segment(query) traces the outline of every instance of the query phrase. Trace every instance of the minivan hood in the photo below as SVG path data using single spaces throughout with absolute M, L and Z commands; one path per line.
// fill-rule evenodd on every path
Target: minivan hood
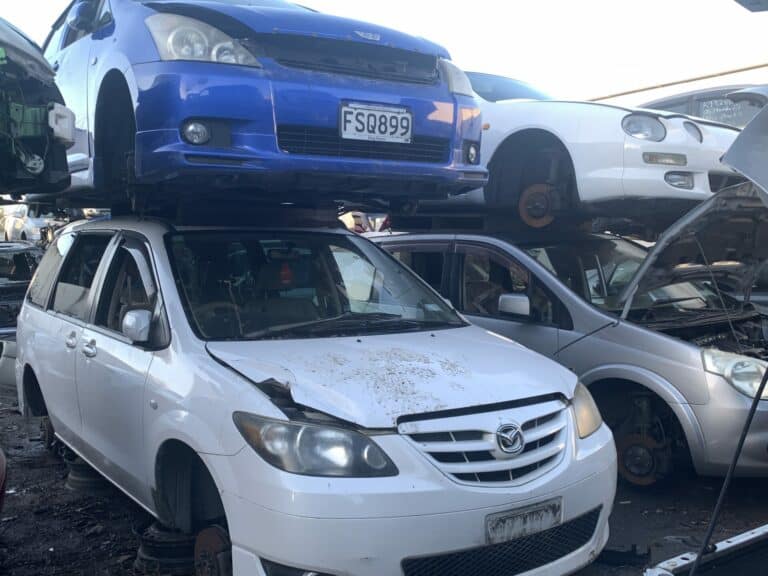
M 288 388 L 294 402 L 326 413 L 365 428 L 394 428 L 401 416 L 473 407 L 555 394 L 571 398 L 576 384 L 576 376 L 554 362 L 512 341 L 479 328 L 472 326 L 438 331 L 357 337 L 239 342 L 209 342 L 206 347 L 211 355 L 255 383 L 276 381 Z
M 222 2 L 199 0 L 187 0 L 183 2 L 168 0 L 154 0 L 145 4 L 156 10 L 194 17 L 215 25 L 220 24 L 207 17 L 213 12 L 235 19 L 256 33 L 271 34 L 292 34 L 387 46 L 441 57 L 450 58 L 448 52 L 442 47 L 425 39 L 373 24 L 321 13 L 306 9 L 280 8 L 229 4 Z
M 768 142 L 768 108 L 764 108 L 739 135 L 723 158 L 723 163 L 752 181 L 720 191 L 682 217 L 662 234 L 620 296 L 619 302 L 624 305 L 623 318 L 628 314 L 635 294 L 683 281 L 716 279 L 725 281 L 730 289 L 741 292 L 746 298 L 753 284 L 758 269 L 768 258 Z

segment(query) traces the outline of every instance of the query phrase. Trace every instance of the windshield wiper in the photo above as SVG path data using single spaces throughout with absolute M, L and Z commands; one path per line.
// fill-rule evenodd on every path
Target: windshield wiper
M 276 326 L 247 334 L 243 337 L 250 339 L 258 339 L 278 337 L 284 337 L 292 335 L 314 335 L 324 333 L 342 333 L 352 331 L 357 333 L 369 331 L 374 331 L 378 332 L 408 329 L 413 330 L 449 325 L 461 325 L 445 321 L 408 319 L 396 314 L 384 313 L 363 313 L 347 312 L 335 317 L 292 325 Z
M 380 313 L 357 313 L 349 311 L 333 317 L 287 325 L 281 325 L 270 327 L 250 333 L 244 334 L 244 338 L 255 339 L 280 335 L 312 333 L 321 328 L 338 327 L 339 324 L 345 324 L 348 322 L 352 322 L 358 325 L 362 322 L 389 320 L 400 320 L 402 317 L 396 314 Z

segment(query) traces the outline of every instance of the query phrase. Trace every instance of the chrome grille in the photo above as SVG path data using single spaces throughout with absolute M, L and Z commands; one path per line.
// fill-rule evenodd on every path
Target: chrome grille
M 563 458 L 568 441 L 569 417 L 566 403 L 558 399 L 499 411 L 435 419 L 413 421 L 401 424 L 398 429 L 440 470 L 457 481 L 465 483 L 499 485 L 519 485 L 541 476 L 556 466 Z M 498 428 L 514 423 L 521 430 L 525 444 L 519 453 L 512 455 L 502 450 L 497 435 Z

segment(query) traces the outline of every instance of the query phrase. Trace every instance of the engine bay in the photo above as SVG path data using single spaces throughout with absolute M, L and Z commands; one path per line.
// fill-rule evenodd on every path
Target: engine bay
M 662 330 L 663 332 L 690 342 L 702 348 L 716 348 L 722 351 L 745 355 L 762 360 L 768 360 L 768 317 L 761 315 L 755 315 L 755 317 L 744 320 L 735 320 L 731 323 L 726 320 L 703 326 L 671 328 Z

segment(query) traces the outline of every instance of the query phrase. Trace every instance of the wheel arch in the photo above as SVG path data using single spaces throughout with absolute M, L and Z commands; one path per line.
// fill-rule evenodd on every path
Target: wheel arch
M 109 121 L 119 113 L 110 107 L 108 103 L 120 101 L 121 105 L 129 104 L 136 119 L 136 109 L 135 104 L 138 92 L 132 77 L 128 76 L 118 69 L 112 68 L 104 74 L 100 82 L 93 113 L 93 133 L 94 181 L 98 187 L 103 184 L 104 171 L 102 150 L 101 146 L 109 127 Z
M 634 366 L 618 365 L 609 365 L 596 368 L 582 375 L 581 380 L 591 391 L 598 392 L 600 388 L 609 384 L 613 385 L 617 382 L 623 382 L 645 389 L 664 402 L 676 418 L 685 436 L 693 463 L 697 469 L 706 460 L 705 453 L 705 440 L 697 418 L 691 406 L 677 388 L 657 374 L 645 369 Z
M 33 369 L 29 364 L 25 364 L 22 373 L 22 392 L 24 396 L 22 403 L 26 414 L 37 417 L 48 416 L 48 411 L 37 376 Z
M 548 147 L 554 146 L 561 150 L 565 164 L 564 167 L 567 172 L 573 175 L 574 185 L 572 201 L 578 203 L 580 199 L 580 180 L 574 159 L 574 154 L 563 135 L 552 129 L 531 125 L 532 126 L 519 127 L 500 138 L 486 165 L 492 178 L 486 188 L 490 188 L 490 196 L 495 202 L 500 203 L 500 191 L 493 189 L 501 183 L 495 177 L 498 172 L 497 166 L 503 159 L 515 159 L 532 150 L 544 150 Z M 521 164 L 513 168 L 513 179 L 522 181 L 522 172 L 525 165 Z M 514 196 L 507 201 L 511 204 L 516 205 L 518 196 L 523 190 L 517 190 Z
M 218 522 L 226 526 L 226 514 L 221 490 L 214 473 L 202 454 L 197 451 L 186 441 L 176 438 L 168 438 L 162 442 L 155 453 L 153 473 L 154 483 L 152 494 L 155 506 L 155 513 L 163 524 L 186 533 L 193 533 L 210 524 Z

